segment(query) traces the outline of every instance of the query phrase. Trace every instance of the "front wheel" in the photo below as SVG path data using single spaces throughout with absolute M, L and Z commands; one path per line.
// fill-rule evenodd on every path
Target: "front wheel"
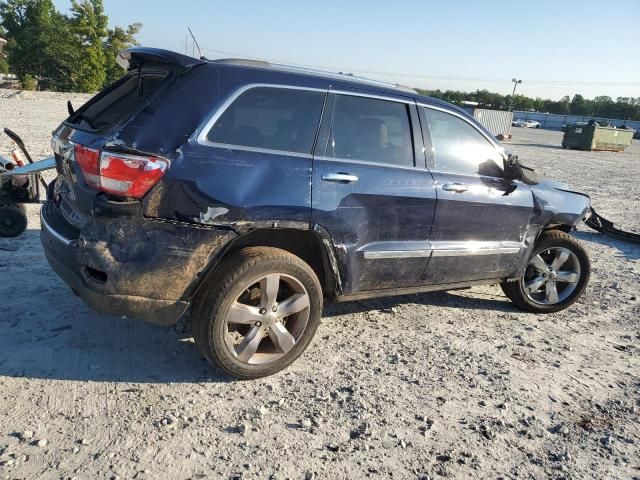
M 501 283 L 501 288 L 506 295 L 515 305 L 524 310 L 536 313 L 552 313 L 565 309 L 575 302 L 583 293 L 588 283 L 590 276 L 590 263 L 587 253 L 580 243 L 568 234 L 560 231 L 546 232 L 539 238 L 522 276 L 516 281 Z
M 195 302 L 192 317 L 194 338 L 201 353 L 213 364 L 232 376 L 243 379 L 253 379 L 273 374 L 285 368 L 301 355 L 312 339 L 320 323 L 322 307 L 322 291 L 317 276 L 311 267 L 297 256 L 283 250 L 269 247 L 250 247 L 238 251 L 223 260 L 214 273 L 205 283 Z

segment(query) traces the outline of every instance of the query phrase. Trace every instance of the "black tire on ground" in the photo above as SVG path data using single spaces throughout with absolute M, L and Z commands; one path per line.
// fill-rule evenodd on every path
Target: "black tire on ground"
M 270 247 L 248 247 L 232 253 L 221 261 L 213 273 L 206 278 L 195 299 L 192 312 L 192 330 L 197 348 L 211 364 L 218 367 L 228 374 L 240 379 L 253 379 L 271 375 L 286 368 L 303 353 L 313 338 L 321 320 L 323 295 L 319 280 L 311 267 L 298 257 L 286 251 Z M 280 358 L 265 364 L 252 364 L 241 361 L 225 341 L 227 334 L 227 314 L 238 297 L 248 291 L 246 286 L 259 277 L 274 274 L 283 275 L 294 279 L 301 284 L 309 297 L 308 320 L 294 346 Z
M 16 237 L 23 233 L 27 229 L 28 222 L 25 208 L 21 205 L 6 205 L 4 206 L 0 206 L 0 237 Z
M 552 313 L 565 309 L 577 301 L 584 291 L 589 281 L 590 275 L 590 261 L 587 252 L 577 240 L 566 233 L 559 230 L 552 230 L 541 235 L 534 247 L 531 258 L 549 249 L 556 247 L 564 248 L 570 250 L 576 257 L 580 265 L 580 277 L 574 291 L 566 298 L 558 303 L 547 305 L 534 302 L 524 293 L 524 275 L 516 281 L 510 282 L 502 282 L 501 287 L 506 296 L 519 308 L 526 311 L 536 313 Z

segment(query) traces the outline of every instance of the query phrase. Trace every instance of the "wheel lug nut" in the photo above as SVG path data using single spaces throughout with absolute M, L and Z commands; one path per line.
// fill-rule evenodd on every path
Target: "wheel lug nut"
M 273 306 L 272 309 L 273 312 L 277 312 L 278 309 L 277 306 Z
M 265 308 L 261 308 L 259 311 L 260 314 L 262 315 L 266 314 L 266 310 Z
M 258 321 L 253 324 L 257 327 L 258 327 L 262 326 L 262 322 Z

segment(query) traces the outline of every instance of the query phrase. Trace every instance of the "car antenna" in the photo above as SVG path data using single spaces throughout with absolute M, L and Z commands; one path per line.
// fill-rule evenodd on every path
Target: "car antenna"
M 202 52 L 200 47 L 195 36 L 189 26 L 188 29 L 188 31 L 191 36 L 193 40 L 194 44 L 198 50 L 200 60 L 207 60 L 205 56 L 202 55 Z

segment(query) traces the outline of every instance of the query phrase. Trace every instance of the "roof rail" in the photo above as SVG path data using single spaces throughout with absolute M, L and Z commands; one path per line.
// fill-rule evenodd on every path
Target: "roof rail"
M 312 74 L 339 80 L 351 80 L 372 85 L 400 90 L 411 93 L 416 94 L 416 90 L 410 87 L 398 84 L 376 80 L 354 75 L 351 73 L 335 72 L 331 72 L 324 70 L 287 64 L 273 63 L 264 60 L 244 59 L 229 58 L 223 59 L 209 60 L 210 62 L 215 63 L 253 67 L 262 68 L 269 68 L 284 71 L 306 74 Z
M 261 60 L 248 59 L 230 58 L 221 58 L 223 59 L 208 60 L 212 63 L 217 63 L 235 65 L 254 67 L 265 68 L 269 68 L 273 65 L 269 62 Z

